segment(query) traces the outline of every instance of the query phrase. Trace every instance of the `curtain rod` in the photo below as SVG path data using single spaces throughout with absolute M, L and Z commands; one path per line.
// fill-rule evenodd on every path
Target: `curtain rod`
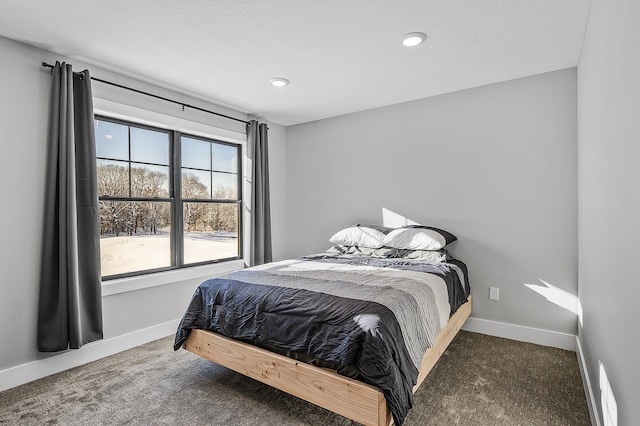
M 91 80 L 110 85 L 127 90 L 176 104 L 180 105 L 184 108 L 186 107 L 232 120 L 244 123 L 249 125 L 249 122 L 241 119 L 226 115 L 202 108 L 164 97 L 140 90 L 98 78 L 94 77 L 91 77 Z M 42 62 L 42 66 L 48 68 L 53 69 L 54 65 L 49 64 L 45 62 Z

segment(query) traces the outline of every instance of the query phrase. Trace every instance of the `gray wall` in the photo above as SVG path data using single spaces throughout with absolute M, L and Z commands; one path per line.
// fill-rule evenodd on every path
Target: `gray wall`
M 583 326 L 579 328 L 579 338 L 588 368 L 596 402 L 601 414 L 598 366 L 601 361 L 606 371 L 618 406 L 618 425 L 640 425 L 638 398 L 640 394 L 640 365 L 638 361 L 638 321 L 637 308 L 640 297 L 640 286 L 636 269 L 640 255 L 637 243 L 640 239 L 640 168 L 637 163 L 640 158 L 640 58 L 639 53 L 640 28 L 636 22 L 640 12 L 640 4 L 636 1 L 617 1 L 593 0 L 588 25 L 578 69 L 578 124 L 579 228 L 579 297 L 584 311 Z
M 0 342 L 0 371 L 46 357 L 36 351 L 36 325 L 45 167 L 47 119 L 50 88 L 50 73 L 39 65 L 43 61 L 54 63 L 56 59 L 65 60 L 62 56 L 0 37 L 0 54 L 4 64 L 0 69 L 0 130 L 2 149 L 0 172 L 3 206 L 0 210 Z M 199 280 L 177 280 L 164 285 L 103 297 L 105 339 L 110 339 L 180 318 Z M 181 111 L 180 107 L 95 83 L 93 87 L 94 93 L 102 98 L 225 129 L 244 133 L 244 124 L 222 119 L 192 110 Z M 277 165 L 271 173 L 274 223 L 274 244 L 282 247 L 280 230 L 284 227 L 284 166 L 285 129 L 277 124 L 269 123 L 270 130 L 271 163 Z M 97 68 L 88 66 L 93 75 L 230 115 L 246 118 L 236 112 Z M 79 61 L 69 60 L 77 71 L 87 67 Z
M 639 392 L 640 369 L 635 359 L 635 301 L 640 295 L 633 269 L 608 265 L 634 265 L 638 251 L 632 244 L 639 239 L 640 195 L 638 191 L 640 147 L 637 111 L 640 104 L 640 61 L 635 53 L 640 31 L 627 17 L 640 16 L 640 5 L 630 1 L 613 3 L 594 0 L 578 70 L 571 69 L 290 127 L 270 123 L 270 150 L 274 258 L 281 259 L 324 250 L 329 246 L 328 237 L 337 230 L 354 222 L 381 223 L 383 208 L 416 221 L 449 229 L 461 238 L 451 250 L 469 264 L 475 301 L 473 317 L 568 333 L 578 332 L 595 398 L 599 405 L 598 364 L 604 363 L 619 407 L 619 425 L 640 423 L 633 399 Z M 0 180 L 6 208 L 0 209 L 0 337 L 6 344 L 0 345 L 0 371 L 42 358 L 35 350 L 35 331 L 49 75 L 39 64 L 44 60 L 51 63 L 61 56 L 0 37 L 0 52 L 7 65 L 0 68 L 0 133 L 3 137 Z M 106 338 L 116 337 L 179 317 L 197 281 L 187 280 L 157 287 L 104 297 Z M 576 317 L 525 287 L 523 283 L 540 284 L 540 278 L 574 295 L 578 292 L 583 311 L 583 326 L 576 327 Z M 107 98 L 168 114 L 178 114 L 168 106 L 95 86 L 94 91 Z M 93 74 L 172 97 L 179 94 L 92 67 Z M 237 125 L 189 112 L 189 119 L 241 132 Z M 488 302 L 488 286 L 501 287 L 501 301 Z M 197 100 L 186 101 L 223 112 L 234 112 Z
M 475 295 L 473 317 L 572 334 L 577 334 L 576 315 L 550 302 L 523 284 L 542 285 L 541 279 L 573 295 L 577 294 L 576 72 L 574 68 L 536 76 L 309 123 L 287 127 L 287 209 L 289 230 L 286 251 L 288 257 L 322 251 L 331 245 L 327 240 L 336 231 L 354 223 L 382 223 L 382 210 L 386 209 L 417 222 L 447 229 L 460 237 L 451 250 L 470 267 L 472 291 Z M 488 301 L 489 286 L 499 286 L 501 301 Z

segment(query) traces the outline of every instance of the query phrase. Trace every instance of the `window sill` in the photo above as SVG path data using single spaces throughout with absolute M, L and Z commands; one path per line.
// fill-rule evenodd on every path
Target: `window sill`
M 244 260 L 240 259 L 231 261 L 214 264 L 169 271 L 139 276 L 106 281 L 102 286 L 102 297 L 106 296 L 174 283 L 187 280 L 198 279 L 203 280 L 244 268 Z

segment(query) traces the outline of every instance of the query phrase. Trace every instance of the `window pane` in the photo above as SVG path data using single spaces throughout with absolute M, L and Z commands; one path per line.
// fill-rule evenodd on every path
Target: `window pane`
M 129 183 L 128 162 L 120 161 L 111 161 L 98 159 L 96 163 L 97 165 L 97 174 L 98 192 L 99 196 L 112 196 L 129 197 Z
M 219 144 L 212 144 L 212 169 L 216 171 L 234 173 L 238 173 L 238 148 L 231 146 Z
M 169 166 L 157 166 L 143 165 L 132 163 L 131 174 L 131 192 L 133 197 L 158 198 L 169 198 Z
M 96 153 L 97 157 L 122 160 L 129 160 L 128 130 L 128 126 L 99 120 L 95 120 Z
M 182 157 L 182 166 L 185 167 L 209 170 L 211 169 L 211 156 L 210 149 L 212 143 L 185 137 L 181 137 Z
M 213 172 L 213 187 L 214 189 L 212 198 L 217 199 L 223 199 L 238 200 L 238 192 L 237 188 L 238 184 L 238 175 L 234 174 L 224 173 L 219 173 Z
M 165 165 L 169 165 L 169 135 L 166 133 L 139 128 L 131 127 L 131 161 L 160 164 Z
M 107 276 L 134 272 L 171 266 L 171 244 L 170 239 L 171 225 L 170 202 L 149 201 L 141 202 L 114 201 L 100 200 L 100 240 L 102 276 Z
M 238 220 L 239 214 L 238 204 L 207 203 L 198 203 L 186 202 L 184 206 L 184 263 L 187 264 L 235 257 L 239 256 Z
M 209 172 L 189 170 L 182 170 L 182 197 L 189 199 L 211 199 L 211 173 Z

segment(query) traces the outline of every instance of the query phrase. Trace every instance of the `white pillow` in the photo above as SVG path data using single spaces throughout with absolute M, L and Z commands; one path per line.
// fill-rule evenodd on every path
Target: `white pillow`
M 418 226 L 405 227 L 396 229 L 387 234 L 383 241 L 383 245 L 386 246 L 400 249 L 419 250 L 438 250 L 444 247 L 449 243 L 456 240 L 456 237 L 446 231 L 435 228 L 417 225 Z
M 355 246 L 371 248 L 379 248 L 383 246 L 383 241 L 386 235 L 385 230 L 375 229 L 372 227 L 356 225 L 339 231 L 330 238 L 331 243 L 349 246 Z

